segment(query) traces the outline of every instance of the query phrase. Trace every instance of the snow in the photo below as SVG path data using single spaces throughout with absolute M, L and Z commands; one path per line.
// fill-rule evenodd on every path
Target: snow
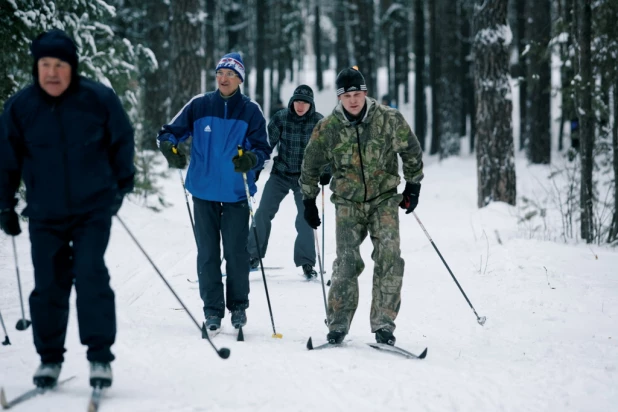
M 283 266 L 281 270 L 265 271 L 276 330 L 284 338 L 274 339 L 261 273 L 251 273 L 250 304 L 244 342 L 236 342 L 227 314 L 215 345 L 231 349 L 230 359 L 222 360 L 213 351 L 143 255 L 116 220 L 106 258 L 116 294 L 118 333 L 114 351 L 114 386 L 104 395 L 101 411 L 390 411 L 611 411 L 618 402 L 618 276 L 618 252 L 612 248 L 536 240 L 518 221 L 519 209 L 499 202 L 479 210 L 476 206 L 476 163 L 474 154 L 439 161 L 436 157 L 425 156 L 425 180 L 416 212 L 479 315 L 488 317 L 482 327 L 413 216 L 401 213 L 401 251 L 406 263 L 401 307 L 395 332 L 400 346 L 417 353 L 428 347 L 428 357 L 423 361 L 407 360 L 363 346 L 374 339 L 368 324 L 372 274 L 371 243 L 367 239 L 361 249 L 366 268 L 360 277 L 359 307 L 348 337 L 350 348 L 311 352 L 304 348 L 309 335 L 316 345 L 324 342 L 326 332 L 321 283 L 307 283 L 293 263 L 295 205 L 291 196 L 287 196 L 275 218 L 264 266 Z M 201 302 L 196 285 L 186 281 L 195 278 L 195 246 L 178 174 L 172 171 L 161 184 L 171 206 L 158 214 L 128 200 L 119 214 L 197 320 L 201 320 Z M 18 333 L 13 326 L 21 318 L 11 240 L 0 234 L 0 308 L 13 345 L 0 347 L 0 383 L 10 399 L 28 388 L 38 362 L 30 330 Z M 78 376 L 59 390 L 21 405 L 19 411 L 84 411 L 89 393 L 85 348 L 79 342 L 73 295 L 62 377 Z M 550 167 L 529 165 L 521 153 L 516 160 L 518 197 L 533 197 L 540 181 L 546 182 Z M 16 238 L 23 289 L 27 295 L 34 285 L 26 223 L 23 234 Z M 334 206 L 325 197 L 326 279 L 330 278 L 334 253 Z M 329 114 L 335 101 L 333 89 L 315 94 L 318 111 Z M 262 189 L 269 175 L 266 169 L 257 185 Z M 294 85 L 287 85 L 283 95 L 286 101 Z M 259 206 L 261 190 L 254 201 Z

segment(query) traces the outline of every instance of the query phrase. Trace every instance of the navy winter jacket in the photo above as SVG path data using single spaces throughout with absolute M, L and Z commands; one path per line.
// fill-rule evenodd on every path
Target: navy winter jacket
M 25 185 L 27 206 L 23 214 L 34 219 L 58 219 L 99 210 L 109 210 L 118 193 L 124 194 L 133 190 L 134 166 L 134 133 L 129 120 L 118 98 L 113 90 L 101 84 L 75 75 L 69 88 L 60 97 L 54 98 L 46 94 L 37 83 L 23 89 L 6 102 L 0 121 L 0 210 L 11 208 L 15 203 L 14 196 L 22 177 Z
M 234 203 L 247 199 L 242 174 L 234 171 L 232 159 L 237 153 L 237 145 L 242 146 L 243 150 L 255 153 L 257 157 L 257 164 L 247 174 L 247 178 L 251 197 L 256 193 L 255 172 L 261 170 L 272 151 L 267 139 L 266 123 L 260 107 L 256 102 L 243 95 L 239 90 L 227 100 L 222 98 L 218 90 L 194 97 L 168 124 L 164 125 L 158 136 L 159 141 L 170 141 L 176 145 L 192 135 L 191 150 L 191 158 L 186 180 L 186 188 L 194 196 L 203 200 Z

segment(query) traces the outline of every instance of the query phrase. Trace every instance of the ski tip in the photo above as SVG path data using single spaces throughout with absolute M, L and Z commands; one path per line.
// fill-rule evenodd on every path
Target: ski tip
M 428 348 L 425 348 L 423 352 L 419 355 L 418 356 L 419 359 L 423 359 L 425 358 L 427 354 Z
M 306 348 L 309 350 L 312 350 L 313 348 L 312 338 L 310 336 L 306 344 Z
M 244 342 L 244 334 L 242 328 L 243 327 L 240 327 L 238 332 L 237 341 L 242 342 Z
M 7 402 L 5 393 L 4 388 L 0 388 L 0 405 L 1 405 L 3 409 L 8 409 L 8 404 Z
M 282 337 L 282 334 L 278 333 L 273 333 L 272 338 L 281 339 L 282 339 L 283 335 Z

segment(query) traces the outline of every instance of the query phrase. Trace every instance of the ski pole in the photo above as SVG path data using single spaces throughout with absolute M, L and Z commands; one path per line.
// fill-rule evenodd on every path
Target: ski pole
M 195 231 L 195 226 L 189 203 L 189 201 L 186 189 L 184 180 L 181 169 L 178 169 L 178 171 L 183 190 L 184 195 L 189 216 L 194 236 L 197 245 L 197 237 Z M 172 151 L 177 154 L 177 150 L 176 147 L 172 147 Z
M 21 308 L 22 318 L 17 322 L 16 327 L 17 330 L 22 331 L 26 330 L 30 325 L 31 321 L 26 319 L 25 316 L 22 291 L 21 284 L 19 267 L 18 262 L 16 245 L 15 241 L 15 237 L 12 237 L 12 241 L 14 254 L 17 279 L 19 296 Z
M 479 316 L 465 293 L 451 270 L 432 239 L 422 223 L 414 211 L 413 214 L 422 229 L 432 245 L 445 266 L 459 289 L 477 318 L 477 322 L 483 326 L 486 321 L 486 316 L 479 317 Z
M 6 329 L 1 313 L 0 314 L 0 322 L 2 326 L 5 336 L 5 338 L 3 342 L 2 341 L 2 345 L 7 346 L 5 345 L 10 345 L 11 343 L 8 336 Z
M 264 269 L 262 261 L 261 253 L 254 216 L 249 188 L 246 173 L 242 173 L 247 200 L 251 218 L 251 226 L 250 231 L 252 228 L 255 237 L 260 265 L 264 284 L 265 290 L 269 311 L 273 332 L 272 337 L 281 339 L 283 335 L 276 332 L 274 320 L 267 285 Z M 239 157 L 243 156 L 243 149 L 239 144 L 237 147 Z
M 320 251 L 318 239 L 317 230 L 314 229 L 314 235 L 317 252 L 318 261 L 320 268 L 321 283 L 323 295 L 326 317 L 324 321 L 327 326 L 328 326 L 328 317 L 327 300 L 325 291 L 324 278 L 323 273 L 324 275 L 323 265 L 322 261 L 320 258 Z
M 321 189 L 322 195 L 322 253 L 323 251 L 322 260 L 322 268 L 326 267 L 325 266 L 324 257 L 325 259 L 325 204 L 324 197 L 325 199 L 324 185 L 322 185 L 322 191 Z
M 207 333 L 203 333 L 204 331 L 192 314 L 168 282 L 138 241 L 121 218 L 117 215 L 115 216 L 141 251 L 170 291 L 178 301 L 196 326 L 202 335 L 222 359 L 227 359 L 230 355 L 230 350 L 227 348 L 218 349 L 211 340 Z

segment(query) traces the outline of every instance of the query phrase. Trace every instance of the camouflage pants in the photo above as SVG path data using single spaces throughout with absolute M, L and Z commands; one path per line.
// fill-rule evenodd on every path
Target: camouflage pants
M 400 255 L 400 246 L 398 204 L 401 200 L 401 195 L 396 195 L 377 204 L 348 202 L 338 199 L 334 200 L 336 207 L 336 248 L 337 256 L 333 264 L 333 273 L 328 298 L 328 318 L 330 331 L 342 331 L 347 333 L 358 305 L 358 277 L 364 269 L 364 264 L 360 254 L 360 246 L 369 233 L 374 248 L 371 256 L 375 264 L 374 271 L 370 323 L 372 332 L 382 328 L 394 331 L 396 318 L 400 307 L 404 262 Z

